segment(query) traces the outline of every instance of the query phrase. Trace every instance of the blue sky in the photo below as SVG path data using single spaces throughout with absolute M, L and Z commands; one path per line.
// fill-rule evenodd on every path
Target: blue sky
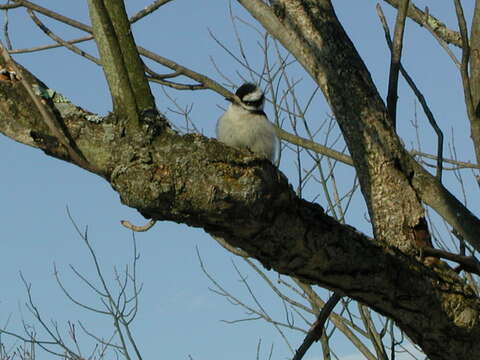
M 26 292 L 19 276 L 20 270 L 32 287 L 33 297 L 46 319 L 55 319 L 63 329 L 67 320 L 81 320 L 89 328 L 108 337 L 112 322 L 80 309 L 65 298 L 54 281 L 53 266 L 55 262 L 67 287 L 84 303 L 100 305 L 97 298 L 72 275 L 68 265 L 72 264 L 88 277 L 94 279 L 93 267 L 86 248 L 77 235 L 67 216 L 67 205 L 80 228 L 88 227 L 90 240 L 100 259 L 107 278 L 114 279 L 113 265 L 122 266 L 131 261 L 132 233 L 120 225 L 119 220 L 127 219 L 139 225 L 146 221 L 134 210 L 121 205 L 118 196 L 104 180 L 61 161 L 47 157 L 43 153 L 0 136 L 1 169 L 0 204 L 0 279 L 3 291 L 0 295 L 0 323 L 13 331 L 20 329 L 22 318 L 29 323 L 32 318 L 24 306 Z M 251 303 L 251 299 L 232 266 L 232 260 L 247 275 L 259 298 L 272 315 L 283 317 L 283 305 L 240 259 L 233 257 L 201 230 L 163 221 L 147 233 L 136 235 L 141 258 L 138 267 L 139 281 L 143 283 L 139 312 L 133 328 L 144 358 L 159 357 L 185 359 L 190 355 L 195 359 L 227 358 L 231 360 L 255 358 L 258 341 L 262 341 L 260 358 L 266 358 L 273 343 L 275 358 L 289 358 L 288 348 L 272 326 L 261 321 L 242 322 L 232 325 L 219 321 L 247 318 L 244 310 L 209 291 L 211 284 L 200 269 L 196 247 L 210 272 L 234 294 Z M 138 44 L 220 81 L 221 77 L 212 64 L 212 58 L 223 72 L 237 83 L 242 82 L 236 72 L 246 75 L 246 71 L 218 46 L 209 34 L 209 29 L 238 55 L 238 48 L 230 19 L 228 2 L 207 0 L 200 2 L 174 0 L 152 16 L 134 25 L 133 29 Z M 404 64 L 426 95 L 448 142 L 453 128 L 458 154 L 463 161 L 474 161 L 459 78 L 451 60 L 425 30 L 408 20 L 404 48 Z M 51 87 L 62 93 L 75 103 L 93 112 L 105 114 L 112 108 L 101 68 L 65 50 L 57 49 L 40 53 L 16 55 L 16 59 Z M 381 93 L 387 93 L 389 55 L 375 11 L 375 0 L 335 0 L 338 15 L 368 66 Z M 168 89 L 168 93 L 183 105 L 193 104 L 192 117 L 197 127 L 207 136 L 214 137 L 214 126 L 226 101 L 212 92 L 178 92 Z M 9 15 L 11 36 L 15 49 L 51 43 L 32 23 L 22 10 L 14 10 Z M 415 102 L 405 83 L 401 81 L 399 105 L 400 133 L 408 147 L 416 139 L 411 124 L 415 111 Z M 89 23 L 86 1 L 38 0 L 38 4 L 48 7 L 85 23 Z M 258 36 L 248 27 L 240 26 L 243 41 L 254 66 L 260 67 L 262 55 L 257 46 Z M 437 15 L 451 27 L 456 28 L 452 2 L 436 1 L 428 5 L 431 13 Z M 357 196 L 355 206 L 346 217 L 348 223 L 370 234 L 361 198 Z M 426 152 L 435 153 L 436 142 L 421 110 L 417 104 L 422 147 Z M 152 84 L 158 106 L 172 121 L 181 122 L 180 116 L 169 110 L 172 106 L 158 85 Z M 319 95 L 309 119 L 314 126 L 331 113 Z M 300 79 L 299 94 L 306 97 L 313 85 L 299 67 L 292 66 L 293 77 Z M 340 337 L 335 342 L 337 354 L 356 360 L 355 349 Z M 53 31 L 65 38 L 84 35 L 61 24 L 46 21 Z M 295 167 L 292 159 L 286 156 L 279 167 L 295 184 Z M 149 1 L 126 1 L 131 14 L 147 5 Z M 470 172 L 465 173 L 466 188 L 479 197 Z M 452 174 L 446 174 L 445 182 L 454 193 L 460 193 Z M 248 21 L 253 20 L 233 1 L 233 13 Z M 310 350 L 307 359 L 322 358 L 318 344 Z M 286 332 L 293 346 L 300 344 L 301 338 L 298 333 Z M 338 181 L 348 183 L 349 170 L 339 168 Z M 382 5 L 392 25 L 394 15 L 388 5 Z M 304 196 L 312 198 L 321 191 L 313 186 Z M 465 4 L 467 16 L 472 11 L 470 2 Z M 422 9 L 428 1 L 416 1 Z M 92 43 L 82 47 L 91 52 Z M 46 354 L 38 354 L 40 359 L 47 359 Z M 478 206 L 471 209 L 478 214 Z

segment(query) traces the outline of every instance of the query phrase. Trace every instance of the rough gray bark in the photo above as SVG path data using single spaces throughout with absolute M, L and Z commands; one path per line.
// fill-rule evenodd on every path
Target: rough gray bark
M 474 143 L 477 162 L 480 163 L 480 1 L 476 0 L 470 36 L 470 72 L 471 96 L 474 112 L 471 119 L 471 136 Z
M 406 151 L 388 120 L 388 113 L 367 69 L 337 18 L 329 0 L 278 0 L 270 7 L 261 2 L 249 0 L 238 0 L 259 22 L 291 52 L 321 88 L 334 113 L 353 159 L 374 227 L 375 237 L 412 254 L 426 242 L 417 236 L 417 230 L 424 227 L 424 212 L 421 201 L 434 209 L 476 248 L 480 250 L 480 240 L 477 235 L 480 228 L 480 221 L 429 173 L 422 168 Z M 394 214 L 390 209 L 396 209 Z
M 86 120 L 90 114 L 69 103 L 56 103 L 54 99 L 45 99 L 48 106 L 55 110 L 68 133 L 88 160 L 120 195 L 122 202 L 157 220 L 170 220 L 204 228 L 209 233 L 222 237 L 234 246 L 242 248 L 269 268 L 330 289 L 358 300 L 395 319 L 400 327 L 434 359 L 458 358 L 473 359 L 480 352 L 478 314 L 480 302 L 469 287 L 451 271 L 427 267 L 396 249 L 369 238 L 350 227 L 339 223 L 324 213 L 321 207 L 298 198 L 283 175 L 267 161 L 254 158 L 248 153 L 229 148 L 218 142 L 198 135 L 180 136 L 168 130 L 159 136 L 145 134 L 143 143 L 123 135 L 124 127 L 113 115 L 98 123 Z M 19 81 L 0 81 L 0 132 L 19 142 L 42 149 L 48 154 L 71 162 L 66 151 L 49 131 Z M 30 82 L 35 83 L 36 79 L 29 77 Z
M 258 21 L 292 53 L 321 88 L 334 113 L 353 159 L 374 228 L 375 238 L 410 254 L 415 254 L 416 249 L 432 245 L 424 217 L 423 202 L 431 206 L 475 247 L 479 246 L 480 221 L 426 171 L 408 155 L 389 120 L 387 110 L 372 80 L 368 71 L 337 18 L 330 0 L 277 0 L 269 6 L 262 2 L 249 0 L 238 0 Z M 431 359 L 446 359 L 451 356 L 458 358 L 461 347 L 455 349 L 453 355 L 446 355 L 445 343 L 424 344 L 423 349 Z M 447 336 L 447 332 L 437 329 L 437 335 Z M 453 344 L 448 344 L 450 351 Z M 473 318 L 478 319 L 478 313 Z M 473 357 L 478 357 L 478 351 Z
M 320 206 L 298 198 L 283 175 L 268 161 L 255 158 L 249 153 L 229 148 L 216 141 L 197 135 L 180 136 L 167 127 L 155 128 L 156 124 L 166 123 L 158 114 L 138 113 L 140 125 L 134 134 L 124 131 L 129 122 L 117 112 L 99 121 L 88 121 L 95 117 L 72 104 L 41 95 L 46 105 L 56 113 L 67 134 L 99 175 L 105 178 L 119 194 L 123 203 L 156 220 L 170 220 L 202 228 L 213 235 L 222 237 L 231 245 L 243 249 L 269 268 L 353 298 L 394 319 L 402 330 L 426 352 L 430 359 L 478 359 L 480 352 L 479 300 L 471 288 L 454 272 L 442 265 L 426 266 L 415 257 L 428 238 L 422 201 L 432 206 L 476 248 L 480 249 L 480 222 L 459 201 L 407 154 L 388 120 L 386 109 L 364 65 L 337 19 L 329 0 L 279 0 L 273 11 L 262 1 L 239 0 L 259 21 L 291 51 L 322 89 L 336 116 L 352 155 L 374 226 L 375 239 L 371 239 L 326 215 Z M 0 132 L 19 142 L 42 149 L 49 155 L 74 163 L 67 151 L 45 124 L 19 80 L 0 80 Z M 28 82 L 45 87 L 25 71 Z

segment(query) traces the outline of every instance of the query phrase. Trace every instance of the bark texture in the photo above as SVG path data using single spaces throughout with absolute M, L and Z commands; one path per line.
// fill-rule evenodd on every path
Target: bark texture
M 474 144 L 477 161 L 480 165 L 480 1 L 476 0 L 475 5 L 470 38 L 470 72 L 471 98 L 473 109 L 474 110 L 470 120 L 471 124 L 471 136 Z
M 136 209 L 149 219 L 174 221 L 201 228 L 248 252 L 266 267 L 353 298 L 394 319 L 402 330 L 426 352 L 430 359 L 478 359 L 480 354 L 480 301 L 471 288 L 454 272 L 442 263 L 426 266 L 416 258 L 422 246 L 429 246 L 429 236 L 424 217 L 423 202 L 431 206 L 476 248 L 480 250 L 480 222 L 432 176 L 410 157 L 393 129 L 384 104 L 376 89 L 366 68 L 338 20 L 329 0 L 277 0 L 272 7 L 259 0 L 238 0 L 290 51 L 319 85 L 333 110 L 351 153 L 374 226 L 375 240 L 327 216 L 320 206 L 297 197 L 286 179 L 269 161 L 256 158 L 250 153 L 229 148 L 214 140 L 198 135 L 179 136 L 166 125 L 164 119 L 146 104 L 134 100 L 135 131 L 126 131 L 132 124 L 131 107 L 123 109 L 122 98 L 139 95 L 146 90 L 142 85 L 135 91 L 137 78 L 124 73 L 121 81 L 114 77 L 110 83 L 116 112 L 102 119 L 68 102 L 25 71 L 25 77 L 36 88 L 44 104 L 55 113 L 65 133 L 97 172 L 109 182 L 125 204 Z M 49 155 L 74 163 L 60 141 L 52 134 L 18 80 L 0 80 L 0 132 L 17 141 L 41 149 Z M 112 56 L 134 51 L 132 43 L 116 42 L 105 34 L 104 68 L 108 76 L 115 75 L 115 66 L 126 67 L 125 63 L 114 64 Z M 100 27 L 102 22 L 93 15 L 95 27 Z
M 449 269 L 426 267 L 414 258 L 387 244 L 369 238 L 349 226 L 343 225 L 326 215 L 320 206 L 297 197 L 286 179 L 270 162 L 253 157 L 250 153 L 228 148 L 216 141 L 199 135 L 180 136 L 168 129 L 158 136 L 147 127 L 142 141 L 126 136 L 124 130 L 125 124 L 112 115 L 101 120 L 68 102 L 57 102 L 55 97 L 43 99 L 47 106 L 51 107 L 65 127 L 65 132 L 73 139 L 84 156 L 114 188 L 119 194 L 123 203 L 135 208 L 147 217 L 159 220 L 170 220 L 203 228 L 209 233 L 222 237 L 232 245 L 243 249 L 263 263 L 266 267 L 333 290 L 358 300 L 395 319 L 400 327 L 434 359 L 460 358 L 475 359 L 480 351 L 480 346 L 477 340 L 480 335 L 479 317 L 480 302 L 468 285 Z M 64 148 L 49 131 L 19 81 L 0 81 L 0 132 L 17 141 L 43 150 L 49 155 L 72 162 Z M 43 84 L 25 72 L 32 84 L 44 88 Z
M 238 0 L 258 21 L 292 53 L 321 88 L 335 115 L 351 154 L 359 177 L 362 191 L 367 203 L 374 227 L 375 237 L 409 253 L 415 253 L 417 248 L 416 229 L 425 222 L 422 201 L 434 209 L 477 249 L 480 249 L 480 240 L 478 236 L 480 221 L 429 173 L 422 168 L 406 151 L 388 119 L 387 110 L 372 80 L 369 72 L 340 23 L 329 0 L 278 0 L 270 7 L 260 1 Z
M 333 111 L 352 156 L 373 225 L 376 240 L 398 249 L 407 254 L 415 254 L 418 249 L 432 244 L 424 216 L 423 203 L 430 205 L 467 239 L 476 249 L 480 245 L 478 235 L 480 228 L 479 220 L 426 171 L 408 155 L 392 126 L 387 111 L 367 69 L 337 18 L 330 0 L 277 0 L 270 6 L 260 1 L 238 0 L 260 23 L 290 51 L 321 88 Z M 410 326 L 396 319 L 400 327 L 419 343 L 430 359 L 441 359 L 470 357 L 473 353 L 458 355 L 465 348 L 461 346 L 452 351 L 451 344 L 446 345 L 450 333 L 440 326 L 430 331 L 428 337 L 434 333 L 434 337 L 442 340 L 427 344 L 421 338 L 425 333 L 416 337 L 406 329 Z M 450 308 L 452 299 L 443 298 L 443 309 Z M 478 314 L 468 313 L 474 317 L 478 322 Z M 473 343 L 470 339 L 465 346 L 470 347 Z M 472 358 L 480 356 L 477 351 Z

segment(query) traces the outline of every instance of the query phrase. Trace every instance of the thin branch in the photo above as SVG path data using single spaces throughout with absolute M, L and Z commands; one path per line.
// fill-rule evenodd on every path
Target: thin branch
M 417 7 L 413 4 L 411 4 L 408 10 L 408 17 L 410 18 L 421 26 L 425 27 L 433 32 L 440 38 L 447 43 L 452 44 L 458 47 L 462 47 L 461 38 L 459 33 L 448 28 L 442 22 L 432 15 L 427 12 L 423 12 Z M 390 5 L 397 8 L 401 5 L 401 0 L 383 0 Z
M 62 338 L 58 335 L 58 331 L 53 332 L 53 330 L 46 324 L 33 300 L 31 288 L 31 284 L 27 283 L 27 282 L 21 273 L 20 274 L 21 279 L 27 291 L 28 302 L 27 306 L 32 313 L 36 320 L 40 323 L 43 328 L 48 334 L 56 343 L 56 345 L 60 346 L 66 353 L 74 359 L 79 359 L 80 357 L 63 342 Z M 54 326 L 55 331 L 56 326 Z
M 60 278 L 58 272 L 56 268 L 56 266 L 54 266 L 54 275 L 56 279 L 56 281 L 62 291 L 67 298 L 75 304 L 89 311 L 106 315 L 110 314 L 109 313 L 92 307 L 84 304 L 79 301 L 78 301 L 67 291 Z M 105 296 L 99 292 L 96 288 L 75 270 L 74 270 L 76 275 L 78 276 L 90 287 L 98 294 L 102 296 Z
M 330 320 L 332 321 L 336 328 L 340 330 L 359 350 L 368 360 L 376 360 L 376 358 L 372 352 L 365 346 L 361 339 L 356 336 L 351 330 L 350 327 L 352 328 L 364 337 L 368 336 L 367 332 L 366 332 L 355 324 L 352 319 L 349 320 L 333 312 L 330 316 Z M 313 304 L 319 308 L 323 308 L 325 304 L 313 290 L 310 286 L 306 284 L 295 278 L 292 278 L 295 282 L 301 289 L 305 291 L 310 300 L 310 303 Z
M 9 16 L 8 9 L 5 9 L 5 11 L 4 18 L 5 18 L 4 22 L 4 26 L 3 30 L 5 40 L 7 45 L 7 49 L 10 50 L 12 49 L 12 43 L 9 34 Z M 11 0 L 7 0 L 7 5 L 9 5 L 10 1 Z
M 92 29 L 91 27 L 80 22 L 62 15 L 46 8 L 40 6 L 29 1 L 25 0 L 12 0 L 21 6 L 25 7 L 40 13 L 49 17 L 57 20 L 71 26 L 87 32 L 92 33 Z
M 436 177 L 440 182 L 442 177 L 443 163 L 443 142 L 444 138 L 443 133 L 437 123 L 427 103 L 425 98 L 418 88 L 413 80 L 409 75 L 401 63 L 399 63 L 399 69 L 402 75 L 418 99 L 427 118 L 437 135 L 438 140 L 437 143 L 437 172 Z M 378 3 L 376 9 L 384 30 L 386 40 L 389 47 L 393 52 L 393 46 L 389 30 L 386 20 L 381 7 Z
M 161 6 L 173 0 L 158 0 L 138 12 L 129 19 L 132 24 L 143 18 L 156 10 Z M 54 44 L 22 49 L 9 50 L 9 54 L 26 53 L 40 51 L 60 47 L 65 45 L 58 43 Z M 35 10 L 44 14 L 48 16 L 49 14 L 55 16 L 49 16 L 59 21 L 66 23 L 63 19 L 59 18 L 61 15 L 53 12 L 47 13 L 38 10 L 38 6 L 36 7 L 32 7 L 26 6 L 28 9 Z M 69 44 L 73 44 L 88 41 L 94 39 L 93 35 L 79 38 L 70 40 L 65 42 Z M 91 33 L 91 28 L 81 23 L 83 30 Z M 25 5 L 19 4 L 12 4 L 10 8 L 20 7 Z M 68 24 L 73 26 L 81 24 L 77 22 L 76 24 L 72 23 Z M 88 27 L 90 30 L 86 31 Z
M 249 257 L 248 253 L 241 249 L 233 247 L 233 246 L 226 242 L 223 238 L 217 236 L 213 236 L 212 234 L 212 238 L 216 241 L 224 248 L 230 252 L 236 255 L 244 258 L 248 258 Z
M 169 59 L 163 57 L 155 53 L 144 48 L 139 46 L 138 49 L 140 54 L 152 60 L 173 70 L 179 74 L 186 76 L 213 90 L 223 96 L 232 100 L 240 101 L 231 92 L 215 81 L 206 76 L 196 72 L 181 65 Z
M 166 80 L 164 79 L 176 77 L 183 75 L 179 71 L 175 71 L 170 74 L 159 74 L 152 70 L 145 64 L 145 70 L 149 75 L 147 77 L 149 81 L 158 83 L 162 85 L 167 86 L 179 90 L 198 90 L 207 89 L 207 87 L 201 84 L 183 84 Z
M 5 10 L 12 9 L 20 7 L 24 6 L 23 5 L 18 3 L 14 4 L 7 4 L 9 3 L 1 5 L 0 6 L 0 10 Z
M 469 118 L 472 123 L 475 121 L 475 113 L 473 101 L 470 81 L 468 68 L 470 59 L 470 46 L 468 37 L 467 28 L 466 22 L 462 6 L 460 0 L 454 0 L 456 14 L 461 36 L 462 44 L 462 58 L 461 63 L 460 70 L 464 91 L 464 96 L 468 114 Z
M 51 49 L 60 47 L 65 46 L 64 44 L 56 43 L 57 44 L 53 44 L 40 46 L 28 48 L 18 49 L 9 50 L 9 53 L 12 54 L 29 53 L 34 52 Z M 93 36 L 86 36 L 84 37 L 78 38 L 66 41 L 64 39 L 64 42 L 70 44 L 74 44 L 91 40 L 95 39 L 94 38 Z
M 140 226 L 135 225 L 130 222 L 131 221 L 126 220 L 122 220 L 121 223 L 123 226 L 135 232 L 143 232 L 147 231 L 155 225 L 156 221 L 157 220 L 150 220 L 147 224 Z
M 451 159 L 445 159 L 444 157 L 443 161 L 444 163 L 448 163 L 456 166 L 455 170 L 456 169 L 463 168 L 476 169 L 480 169 L 480 165 L 478 164 L 474 164 L 469 162 L 465 162 Z M 409 153 L 413 156 L 418 156 L 433 160 L 438 160 L 438 157 L 433 155 L 416 150 L 411 150 Z
M 391 53 L 391 57 L 388 88 L 387 103 L 387 110 L 394 128 L 396 127 L 396 117 L 398 84 L 398 80 L 400 68 L 400 63 L 403 45 L 404 29 L 410 0 L 401 0 L 403 1 L 398 10 L 395 24 L 393 42 L 390 47 Z
M 363 322 L 368 332 L 368 336 L 374 347 L 377 355 L 377 359 L 382 360 L 388 360 L 388 358 L 383 344 L 379 334 L 371 317 L 369 309 L 363 304 L 357 303 L 360 315 Z
M 450 253 L 450 252 L 443 250 L 431 248 L 423 248 L 422 251 L 424 256 L 430 256 L 450 260 L 458 263 L 459 267 L 455 270 L 458 272 L 462 270 L 479 275 L 480 275 L 480 262 L 473 256 L 467 256 Z
M 428 14 L 428 6 L 425 10 L 426 15 L 424 18 L 424 24 L 426 29 L 427 29 L 440 45 L 446 52 L 452 60 L 459 69 L 461 65 L 460 62 L 455 55 L 451 49 L 448 43 L 442 38 L 429 26 L 427 22 Z
M 296 308 L 300 309 L 308 313 L 313 313 L 310 309 L 304 305 L 294 300 L 281 292 L 278 287 L 274 285 L 274 284 L 262 270 L 257 266 L 248 258 L 243 258 L 248 265 L 253 268 L 256 273 L 264 280 L 275 293 L 281 300 L 292 305 Z
M 77 47 L 55 35 L 51 30 L 44 25 L 31 9 L 27 9 L 28 13 L 37 26 L 48 36 L 55 41 L 60 45 L 65 47 L 78 55 L 82 56 L 95 63 L 101 66 L 101 61 L 97 58 L 89 54 Z
M 166 4 L 173 0 L 157 0 L 138 12 L 129 19 L 130 23 L 134 23 L 139 20 L 152 13 L 165 4 Z
M 327 320 L 330 314 L 333 310 L 337 303 L 340 301 L 341 297 L 342 296 L 335 292 L 325 304 L 320 313 L 317 320 L 306 336 L 302 344 L 298 349 L 295 354 L 292 360 L 301 360 L 305 354 L 312 344 L 320 339 L 324 331 L 324 327 Z
M 338 151 L 332 149 L 326 146 L 322 145 L 310 140 L 290 133 L 282 129 L 277 126 L 276 129 L 277 135 L 282 139 L 287 141 L 295 145 L 298 145 L 302 147 L 333 158 L 345 164 L 353 166 L 353 161 L 350 156 L 344 154 Z

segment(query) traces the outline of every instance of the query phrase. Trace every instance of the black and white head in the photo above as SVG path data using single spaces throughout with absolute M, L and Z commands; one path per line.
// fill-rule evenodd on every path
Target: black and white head
M 241 101 L 240 106 L 249 111 L 254 112 L 259 112 L 263 110 L 264 100 L 264 94 L 262 90 L 256 85 L 252 83 L 248 82 L 242 85 L 237 89 L 236 94 Z

